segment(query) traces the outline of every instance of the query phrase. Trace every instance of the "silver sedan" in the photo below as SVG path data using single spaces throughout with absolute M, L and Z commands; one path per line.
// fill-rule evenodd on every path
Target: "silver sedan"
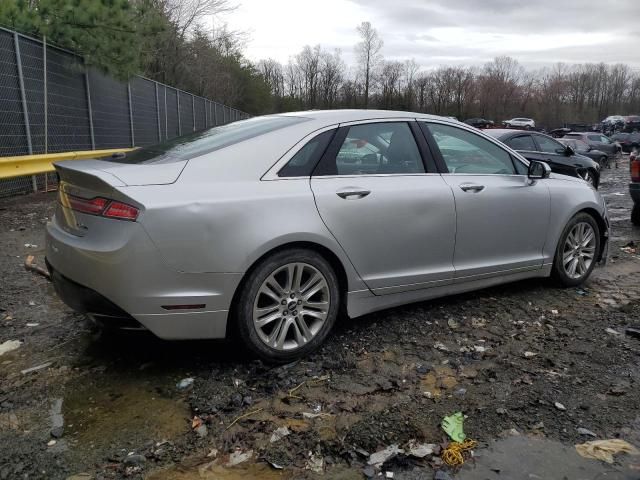
M 352 110 L 302 112 L 259 117 L 204 131 L 111 159 L 56 163 L 60 181 L 58 209 L 47 228 L 47 260 L 57 292 L 67 304 L 105 326 L 147 329 L 163 339 L 221 338 L 234 334 L 256 355 L 272 362 L 286 362 L 311 352 L 325 340 L 335 322 L 381 309 L 532 277 L 553 276 L 560 285 L 575 286 L 585 281 L 598 261 L 606 258 L 608 223 L 606 205 L 598 193 L 581 179 L 552 173 L 545 163 L 529 162 L 516 152 L 474 128 L 446 118 L 403 112 Z

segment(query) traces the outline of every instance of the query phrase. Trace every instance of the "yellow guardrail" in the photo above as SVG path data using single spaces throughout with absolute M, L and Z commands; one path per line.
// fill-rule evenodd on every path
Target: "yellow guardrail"
M 20 156 L 4 157 L 0 157 L 0 179 L 4 179 L 22 176 L 32 175 L 54 171 L 53 162 L 67 160 L 77 160 L 99 158 L 113 155 L 114 153 L 127 152 L 133 150 L 131 147 L 124 149 L 110 149 L 42 154 Z

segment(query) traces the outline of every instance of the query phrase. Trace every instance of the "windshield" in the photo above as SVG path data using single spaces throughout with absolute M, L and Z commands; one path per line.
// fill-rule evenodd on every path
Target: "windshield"
M 168 163 L 187 160 L 285 127 L 308 120 L 307 118 L 291 116 L 264 116 L 236 122 L 172 139 L 159 144 L 141 148 L 124 154 L 115 154 L 111 157 L 103 159 L 112 162 L 134 164 L 161 163 Z

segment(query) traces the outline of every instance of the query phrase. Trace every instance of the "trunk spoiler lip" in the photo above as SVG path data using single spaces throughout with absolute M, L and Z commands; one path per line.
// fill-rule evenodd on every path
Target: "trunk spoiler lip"
M 117 188 L 139 186 L 168 185 L 176 183 L 189 162 L 188 160 L 178 162 L 154 164 L 127 164 L 114 162 L 110 163 L 100 159 L 89 159 L 81 161 L 69 160 L 52 163 L 58 173 L 65 170 L 93 176 L 113 187 Z M 156 170 L 164 178 L 146 180 L 149 176 L 150 170 Z

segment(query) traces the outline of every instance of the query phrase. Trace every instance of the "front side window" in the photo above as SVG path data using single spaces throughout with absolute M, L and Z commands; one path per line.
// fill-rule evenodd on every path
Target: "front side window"
M 588 138 L 590 141 L 599 142 L 601 141 L 601 137 L 598 135 L 589 135 Z
M 371 123 L 351 126 L 335 158 L 335 163 L 331 162 L 324 174 L 343 175 L 401 174 L 424 173 L 424 167 L 420 153 L 410 128 L 406 122 L 388 122 L 384 123 Z
M 564 151 L 564 146 L 552 138 L 540 135 L 536 135 L 536 140 L 539 146 L 540 152 L 551 153 L 560 153 Z
M 605 136 L 600 136 L 600 142 L 606 144 L 610 144 L 611 142 L 609 138 Z
M 524 135 L 520 136 L 517 136 L 510 139 L 506 142 L 507 145 L 515 150 L 528 151 L 535 151 L 536 149 L 535 145 L 531 136 L 529 135 Z
M 477 134 L 451 126 L 438 124 L 428 124 L 428 128 L 436 142 L 448 169 L 449 173 L 468 174 L 516 174 L 513 162 L 509 153 L 495 144 Z

